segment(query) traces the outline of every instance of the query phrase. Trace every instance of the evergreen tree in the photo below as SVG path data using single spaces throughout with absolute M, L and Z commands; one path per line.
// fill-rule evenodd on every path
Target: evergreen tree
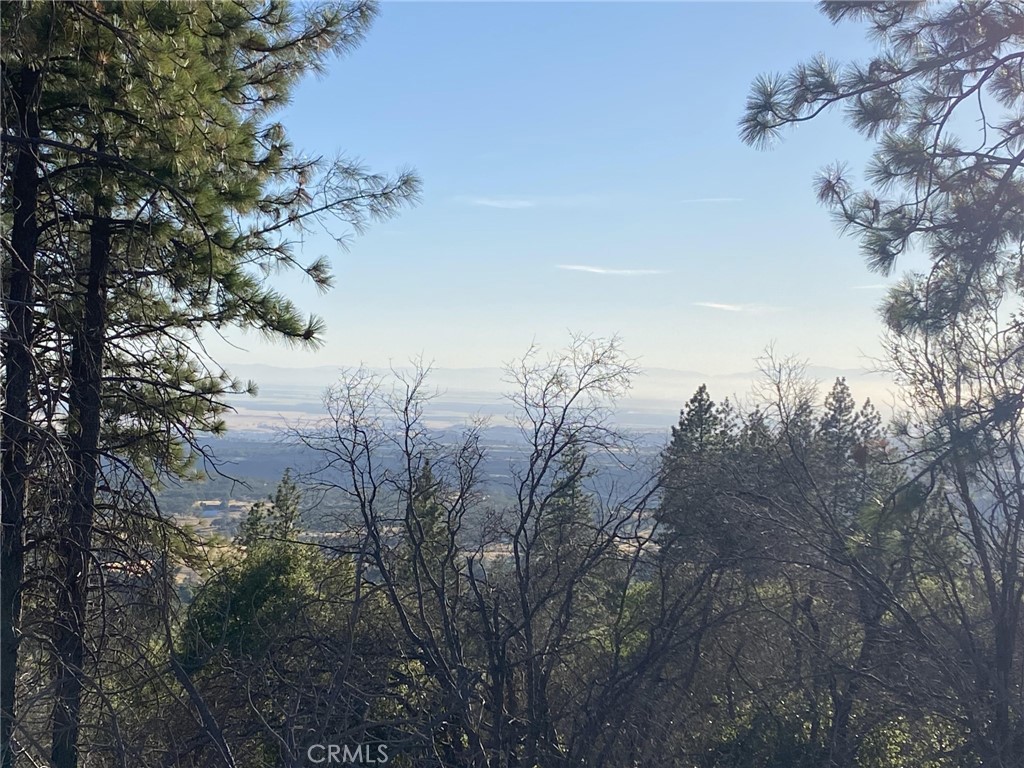
M 136 483 L 185 472 L 198 451 L 197 432 L 222 430 L 223 396 L 237 385 L 202 353 L 201 331 L 239 325 L 294 343 L 316 344 L 323 326 L 317 318 L 305 318 L 269 279 L 278 269 L 299 267 L 321 288 L 331 284 L 326 260 L 301 265 L 294 249 L 294 233 L 319 222 L 357 228 L 372 219 L 387 216 L 415 195 L 418 182 L 407 173 L 387 180 L 347 162 L 325 163 L 296 153 L 271 112 L 287 99 L 299 77 L 360 40 L 375 11 L 371 4 L 304 5 L 240 3 L 3 4 L 4 216 L 11 217 L 12 269 L 4 294 L 18 331 L 5 349 L 4 368 L 14 379 L 12 414 L 66 413 L 68 418 L 28 419 L 5 444 L 4 567 L 4 626 L 17 630 L 24 577 L 21 549 L 30 515 L 24 504 L 30 429 L 46 431 L 65 443 L 69 482 L 57 499 L 56 598 L 52 646 L 56 654 L 51 761 L 58 768 L 77 766 L 89 580 L 101 470 L 107 460 L 127 465 Z M 17 642 L 4 637 L 3 753 L 9 764 Z
M 857 192 L 844 166 L 828 168 L 818 181 L 818 197 L 832 208 L 842 227 L 858 236 L 868 265 L 887 275 L 901 254 L 918 245 L 925 247 L 932 261 L 930 289 L 933 299 L 926 321 L 936 328 L 947 322 L 949 315 L 979 301 L 985 293 L 1020 290 L 1022 241 L 1024 237 L 1020 145 L 1024 130 L 1019 114 L 1024 104 L 1020 58 L 1024 42 L 1024 6 L 1007 0 L 960 1 L 948 3 L 827 0 L 819 5 L 833 23 L 865 22 L 879 49 L 867 63 L 840 64 L 821 55 L 798 65 L 785 75 L 762 76 L 754 83 L 740 127 L 743 140 L 762 147 L 777 140 L 785 127 L 807 121 L 833 107 L 843 107 L 853 128 L 877 145 L 865 176 L 871 187 Z M 974 123 L 980 128 L 964 135 L 961 128 Z M 1008 278 L 1002 283 L 992 282 L 999 274 Z M 901 323 L 911 319 L 903 309 Z
M 236 543 L 242 546 L 251 547 L 269 539 L 284 542 L 292 541 L 297 531 L 297 525 L 302 497 L 301 492 L 291 476 L 291 469 L 286 469 L 276 488 L 274 495 L 266 500 L 262 500 L 252 505 L 240 523 L 238 532 L 235 538 Z
M 572 574 L 592 542 L 594 526 L 593 500 L 584 486 L 584 481 L 594 476 L 594 472 L 587 467 L 587 455 L 582 447 L 572 444 L 563 451 L 551 480 L 552 486 L 538 517 L 536 532 L 531 551 L 539 583 L 546 581 L 545 573 L 550 570 L 556 573 Z
M 729 425 L 729 407 L 727 403 L 719 407 L 710 397 L 706 385 L 702 383 L 681 412 L 678 424 L 672 428 L 672 439 L 668 453 L 682 455 L 707 453 L 720 446 L 723 436 Z
M 434 475 L 430 460 L 424 457 L 420 468 L 414 480 L 411 495 L 410 518 L 407 522 L 410 534 L 410 544 L 419 551 L 417 559 L 426 568 L 439 573 L 444 569 L 448 555 L 449 535 L 446 512 L 441 497 L 443 490 L 441 485 Z
M 736 423 L 731 404 L 727 401 L 720 405 L 711 399 L 706 386 L 702 384 L 681 411 L 679 421 L 672 429 L 672 438 L 662 455 L 660 475 L 662 494 L 658 515 L 659 522 L 668 530 L 663 535 L 666 552 L 701 559 L 710 552 L 731 556 L 735 541 L 730 542 L 735 531 L 729 529 L 740 521 L 728 511 L 732 504 L 726 499 L 730 491 L 736 487 L 733 481 L 736 456 L 734 452 Z
M 1021 153 L 1024 100 L 1024 5 L 1006 0 L 901 3 L 837 0 L 820 3 L 832 22 L 864 21 L 880 49 L 867 62 L 841 65 L 821 57 L 794 67 L 786 76 L 761 77 L 754 84 L 741 125 L 742 138 L 753 144 L 771 143 L 785 127 L 807 121 L 833 106 L 843 107 L 853 128 L 877 146 L 865 173 L 866 189 L 858 190 L 845 167 L 829 167 L 817 181 L 819 199 L 832 209 L 841 227 L 857 236 L 869 267 L 887 275 L 906 252 L 918 248 L 930 259 L 928 269 L 905 275 L 890 291 L 883 309 L 889 362 L 906 396 L 896 434 L 910 450 L 906 473 L 915 479 L 885 504 L 864 507 L 876 529 L 884 516 L 917 518 L 918 530 L 903 545 L 926 547 L 913 564 L 903 559 L 892 576 L 942 584 L 944 599 L 923 598 L 931 641 L 908 609 L 898 611 L 951 692 L 933 696 L 937 709 L 947 696 L 963 703 L 956 716 L 984 765 L 1015 766 L 1024 750 L 1021 631 L 1024 602 L 1024 514 L 1019 491 L 1024 485 L 1024 397 L 1024 371 L 1018 357 L 1024 341 L 1019 311 L 1024 285 L 1024 157 Z M 971 674 L 959 675 L 957 654 L 970 646 Z M 868 467 L 871 441 L 866 439 L 854 459 Z M 935 506 L 945 507 L 949 527 L 935 520 Z M 951 535 L 962 553 L 949 558 Z
M 284 478 L 272 502 L 250 512 L 239 541 L 247 546 L 241 558 L 230 558 L 207 579 L 188 608 L 178 641 L 182 662 L 217 721 L 237 764 L 259 768 L 301 764 L 310 743 L 330 743 L 341 734 L 359 734 L 361 742 L 370 743 L 396 736 L 385 709 L 392 669 L 398 656 L 380 601 L 363 595 L 356 585 L 356 570 L 350 557 L 333 554 L 311 542 L 297 543 L 289 520 L 294 520 L 294 485 Z M 196 725 L 190 717 L 173 724 L 189 737 L 180 759 L 188 764 L 208 764 L 215 754 L 208 739 L 195 738 Z

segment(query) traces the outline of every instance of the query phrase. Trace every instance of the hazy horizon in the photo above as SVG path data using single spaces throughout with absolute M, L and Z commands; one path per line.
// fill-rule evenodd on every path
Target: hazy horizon
M 258 363 L 237 363 L 224 368 L 236 378 L 255 381 L 259 389 L 257 397 L 237 396 L 230 399 L 236 411 L 227 416 L 229 427 L 246 430 L 268 430 L 281 427 L 290 421 L 313 418 L 323 414 L 321 398 L 327 387 L 338 380 L 343 371 L 362 367 L 387 379 L 392 370 L 389 366 L 331 365 L 287 367 Z M 702 383 L 706 384 L 713 399 L 747 402 L 759 373 L 752 364 L 748 370 L 722 374 L 661 368 L 644 368 L 633 380 L 633 387 L 616 405 L 615 419 L 622 426 L 649 431 L 667 431 L 677 420 L 679 411 Z M 509 386 L 503 382 L 504 370 L 501 366 L 458 368 L 431 367 L 426 389 L 438 395 L 425 409 L 431 425 L 446 427 L 464 423 L 474 416 L 486 416 L 501 424 L 509 407 L 503 396 Z M 845 377 L 855 399 L 860 403 L 869 398 L 885 417 L 891 416 L 896 387 L 889 376 L 860 369 L 843 369 L 807 364 L 806 376 L 819 384 L 819 395 L 823 398 L 837 377 Z M 401 365 L 396 362 L 395 370 L 406 373 L 413 368 L 411 364 Z

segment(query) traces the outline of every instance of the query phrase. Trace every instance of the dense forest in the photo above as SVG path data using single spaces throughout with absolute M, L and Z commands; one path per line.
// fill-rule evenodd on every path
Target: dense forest
M 488 449 L 472 422 L 457 439 L 430 431 L 430 369 L 388 377 L 352 369 L 325 396 L 325 417 L 288 433 L 317 466 L 284 476 L 271 497 L 247 510 L 233 536 L 206 536 L 161 507 L 161 489 L 219 471 L 209 438 L 223 432 L 229 396 L 246 389 L 205 352 L 204 334 L 245 327 L 292 345 L 319 345 L 324 325 L 277 290 L 275 276 L 291 269 L 330 289 L 330 263 L 303 260 L 301 233 L 324 229 L 340 240 L 417 202 L 421 181 L 409 170 L 380 175 L 350 161 L 307 157 L 274 117 L 299 82 L 363 40 L 377 10 L 373 2 L 3 2 L 2 7 L 3 442 L 0 697 L 2 766 L 252 768 L 330 764 L 474 767 L 689 766 L 696 768 L 1009 768 L 1024 765 L 1024 323 L 1024 8 L 1018 0 L 899 1 L 828 0 L 819 7 L 835 24 L 866 23 L 878 53 L 864 64 L 815 59 L 755 81 L 738 124 L 741 140 L 760 147 L 834 107 L 875 149 L 860 189 L 843 165 L 823 170 L 816 189 L 845 236 L 857 238 L 869 268 L 889 275 L 911 249 L 927 255 L 927 267 L 902 277 L 885 299 L 879 330 L 901 399 L 891 420 L 839 380 L 820 390 L 797 359 L 766 352 L 756 390 L 742 402 L 704 388 L 680 395 L 680 418 L 656 456 L 614 423 L 614 408 L 640 370 L 616 338 L 573 335 L 561 351 L 534 350 L 506 367 L 514 440 L 500 494 L 483 475 Z

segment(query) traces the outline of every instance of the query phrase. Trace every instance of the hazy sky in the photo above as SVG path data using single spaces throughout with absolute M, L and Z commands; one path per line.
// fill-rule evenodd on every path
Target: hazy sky
M 569 330 L 622 335 L 626 349 L 646 366 L 724 373 L 745 370 L 768 342 L 824 366 L 860 367 L 877 349 L 882 278 L 867 271 L 852 240 L 842 239 L 812 193 L 813 175 L 825 164 L 841 159 L 861 170 L 870 148 L 835 114 L 803 126 L 772 152 L 757 151 L 740 143 L 736 127 L 752 79 L 762 72 L 783 70 L 820 51 L 840 60 L 866 57 L 871 49 L 859 24 L 834 27 L 809 3 L 386 3 L 362 47 L 332 64 L 325 77 L 305 81 L 282 117 L 296 145 L 318 155 L 345 152 L 381 172 L 411 165 L 425 182 L 421 205 L 357 238 L 343 254 L 328 239 L 309 239 L 307 256 L 331 255 L 338 287 L 322 296 L 297 277 L 278 280 L 281 287 L 328 322 L 327 345 L 317 353 L 282 349 L 250 336 L 230 336 L 243 350 L 211 342 L 218 360 L 295 366 L 399 363 L 419 353 L 445 367 L 495 366 L 521 353 L 534 339 L 546 346 L 563 343 Z

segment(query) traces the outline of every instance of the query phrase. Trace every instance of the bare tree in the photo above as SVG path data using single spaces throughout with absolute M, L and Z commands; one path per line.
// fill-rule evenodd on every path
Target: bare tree
M 423 736 L 432 747 L 438 732 L 452 734 L 441 747 L 442 751 L 483 755 L 472 713 L 479 701 L 477 673 L 468 657 L 464 634 L 466 549 L 463 528 L 470 507 L 477 497 L 482 453 L 476 428 L 469 428 L 458 445 L 444 446 L 431 437 L 424 423 L 424 409 L 430 398 L 424 387 L 428 369 L 420 365 L 409 375 L 397 372 L 391 387 L 365 370 L 350 371 L 324 397 L 329 419 L 315 427 L 295 430 L 297 441 L 317 451 L 323 462 L 316 474 L 314 487 L 341 495 L 355 512 L 355 519 L 335 519 L 336 533 L 349 534 L 356 550 L 357 589 L 383 594 L 389 604 L 408 656 L 413 683 L 426 687 L 432 705 Z
M 386 597 L 403 647 L 405 673 L 396 684 L 415 683 L 420 693 L 408 696 L 408 711 L 425 708 L 418 725 L 406 726 L 419 737 L 417 760 L 449 766 L 613 765 L 653 747 L 637 730 L 634 719 L 651 708 L 648 686 L 684 688 L 692 684 L 701 640 L 718 615 L 712 600 L 716 574 L 709 568 L 679 579 L 677 565 L 658 558 L 650 502 L 657 490 L 657 472 L 641 458 L 633 441 L 614 426 L 611 406 L 629 387 L 637 366 L 623 355 L 618 341 L 575 336 L 563 351 L 545 358 L 537 348 L 506 368 L 512 422 L 519 437 L 504 481 L 487 477 L 482 425 L 473 425 L 456 441 L 441 441 L 425 426 L 432 394 L 426 387 L 428 368 L 416 364 L 412 373 L 396 371 L 390 382 L 366 371 L 351 371 L 326 395 L 327 421 L 296 428 L 295 437 L 322 458 L 310 482 L 336 498 L 333 539 L 355 555 L 360 589 Z

